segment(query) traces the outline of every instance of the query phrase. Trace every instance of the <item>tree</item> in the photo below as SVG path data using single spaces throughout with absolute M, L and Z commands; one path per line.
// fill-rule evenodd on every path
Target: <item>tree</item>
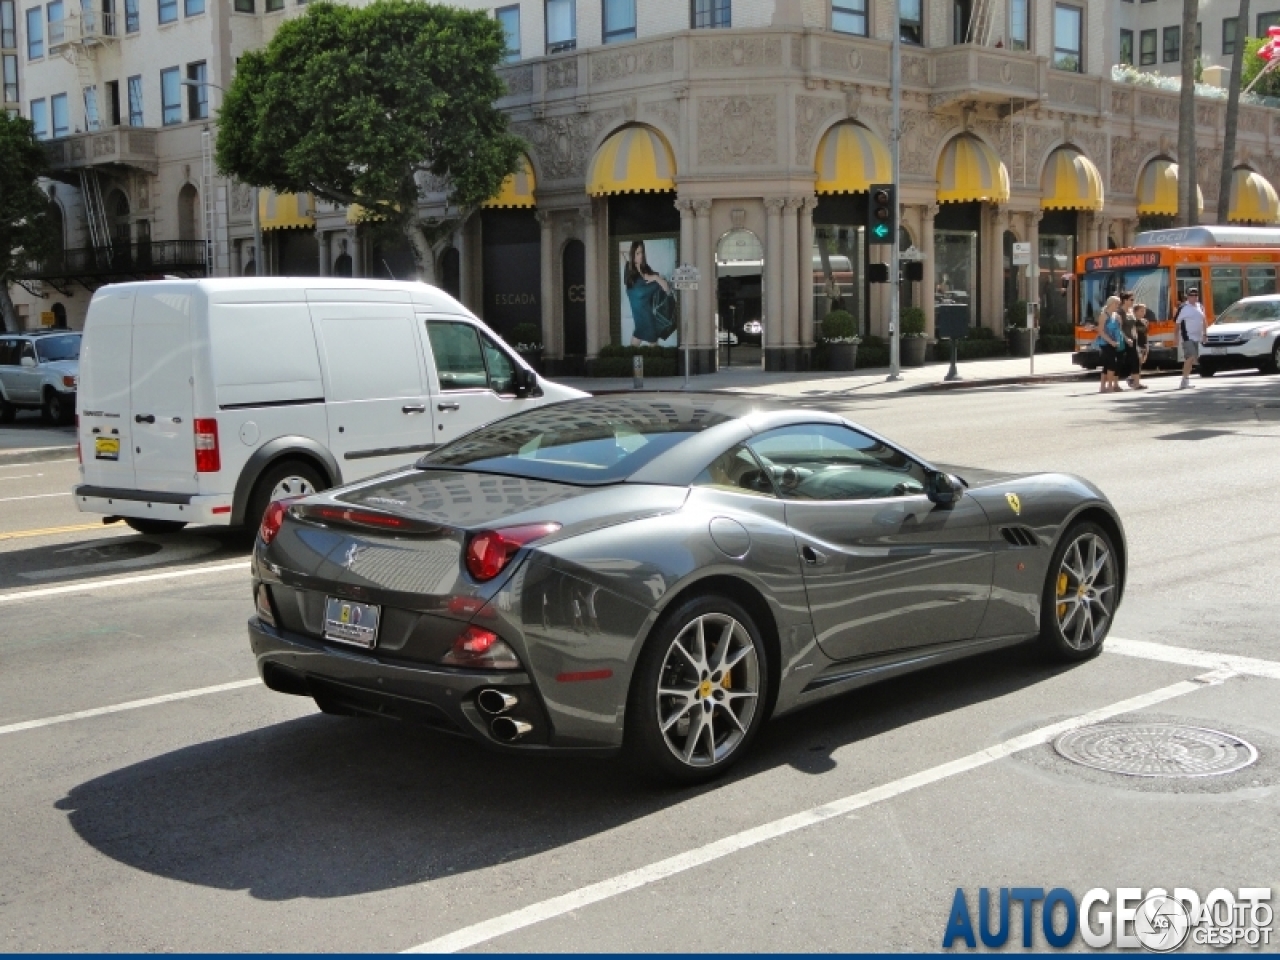
M 1198 0 L 1183 0 L 1181 36 L 1182 40 L 1180 108 L 1178 150 L 1179 172 L 1179 225 L 1194 226 L 1198 224 L 1198 204 L 1196 150 L 1196 126 L 1194 93 L 1195 53 L 1195 38 L 1197 34 Z
M 49 214 L 49 200 L 36 180 L 47 171 L 47 155 L 34 135 L 34 130 L 29 120 L 0 112 L 0 314 L 3 330 L 18 330 L 19 321 L 9 290 L 16 276 L 33 260 L 39 260 L 51 252 L 53 245 L 53 224 Z
M 1250 85 L 1268 63 L 1257 55 L 1262 46 L 1268 42 L 1268 38 L 1248 38 L 1244 40 L 1244 59 L 1240 87 L 1242 91 Z M 1273 71 L 1262 77 L 1250 92 L 1253 94 L 1280 98 L 1280 70 Z
M 1236 22 L 1236 33 L 1229 85 L 1222 159 L 1220 171 L 1217 213 L 1218 224 L 1228 223 L 1236 141 L 1236 127 L 1238 120 L 1240 92 L 1242 88 L 1242 72 L 1244 68 L 1245 39 L 1250 12 L 1250 0 L 1239 0 L 1238 16 Z
M 343 205 L 360 205 L 364 217 L 395 225 L 410 241 L 422 279 L 435 283 L 433 246 L 470 212 L 498 192 L 504 179 L 516 170 L 523 143 L 507 131 L 507 118 L 493 104 L 507 89 L 494 70 L 506 50 L 504 31 L 490 15 L 414 0 L 375 0 L 363 8 L 314 1 L 305 16 L 283 23 L 267 48 L 242 55 L 219 117 L 217 160 L 220 171 L 251 185 L 286 193 L 307 193 Z M 424 219 L 419 211 L 420 183 L 429 175 L 445 183 L 452 216 Z

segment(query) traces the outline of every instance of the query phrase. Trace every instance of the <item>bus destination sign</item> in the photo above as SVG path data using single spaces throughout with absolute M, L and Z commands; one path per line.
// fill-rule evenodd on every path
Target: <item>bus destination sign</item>
M 1155 251 L 1117 253 L 1087 258 L 1084 269 L 1088 272 L 1104 270 L 1131 269 L 1135 268 L 1159 266 L 1160 262 L 1160 253 Z

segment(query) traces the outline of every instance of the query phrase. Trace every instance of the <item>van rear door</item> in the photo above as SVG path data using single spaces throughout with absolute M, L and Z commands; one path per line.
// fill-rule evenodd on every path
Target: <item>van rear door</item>
M 115 489 L 135 489 L 130 392 L 134 297 L 133 290 L 114 291 L 106 287 L 94 295 L 88 314 L 81 346 L 78 393 L 79 419 L 79 439 L 85 484 Z
M 137 292 L 134 306 L 131 363 L 132 382 L 130 424 L 133 431 L 135 483 L 138 490 L 185 493 L 197 493 L 193 392 L 193 295 L 189 292 L 162 289 Z

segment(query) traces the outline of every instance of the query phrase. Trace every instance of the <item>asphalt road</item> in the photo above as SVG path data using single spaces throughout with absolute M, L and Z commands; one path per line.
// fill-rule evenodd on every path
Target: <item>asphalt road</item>
M 895 395 L 791 390 L 800 401 L 837 408 L 938 462 L 1077 472 L 1097 482 L 1119 506 L 1131 542 L 1130 580 L 1106 655 L 1072 669 L 1049 667 L 1027 650 L 1008 651 L 873 687 L 771 724 L 748 759 L 721 783 L 695 790 L 662 790 L 638 782 L 618 763 L 495 757 L 467 743 L 387 723 L 324 717 L 308 701 L 274 694 L 257 684 L 243 626 L 251 611 L 243 537 L 196 527 L 175 536 L 145 537 L 77 512 L 66 493 L 77 475 L 74 461 L 0 465 L 0 951 L 398 951 L 425 944 L 440 949 L 585 951 L 938 950 L 957 886 L 976 904 L 978 887 L 1158 887 L 1280 887 L 1280 640 L 1273 592 L 1280 536 L 1274 490 L 1280 471 L 1280 377 L 1220 376 L 1187 392 L 1160 378 L 1146 392 L 1099 397 L 1092 382 Z M 1101 773 L 1063 761 L 1045 741 L 1067 725 L 1114 715 L 1121 722 L 1174 721 L 1231 733 L 1257 747 L 1258 762 L 1223 777 L 1159 781 Z

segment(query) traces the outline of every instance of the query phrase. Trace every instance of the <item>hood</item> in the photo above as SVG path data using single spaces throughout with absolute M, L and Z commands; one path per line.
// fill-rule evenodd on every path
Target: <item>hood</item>
M 51 361 L 40 364 L 39 370 L 52 372 L 61 375 L 69 375 L 78 376 L 79 363 L 78 359 Z
M 1026 472 L 1002 471 L 972 467 L 943 464 L 932 464 L 937 469 L 959 477 L 966 482 L 968 489 L 976 489 L 984 487 L 994 486 L 1034 475 Z

